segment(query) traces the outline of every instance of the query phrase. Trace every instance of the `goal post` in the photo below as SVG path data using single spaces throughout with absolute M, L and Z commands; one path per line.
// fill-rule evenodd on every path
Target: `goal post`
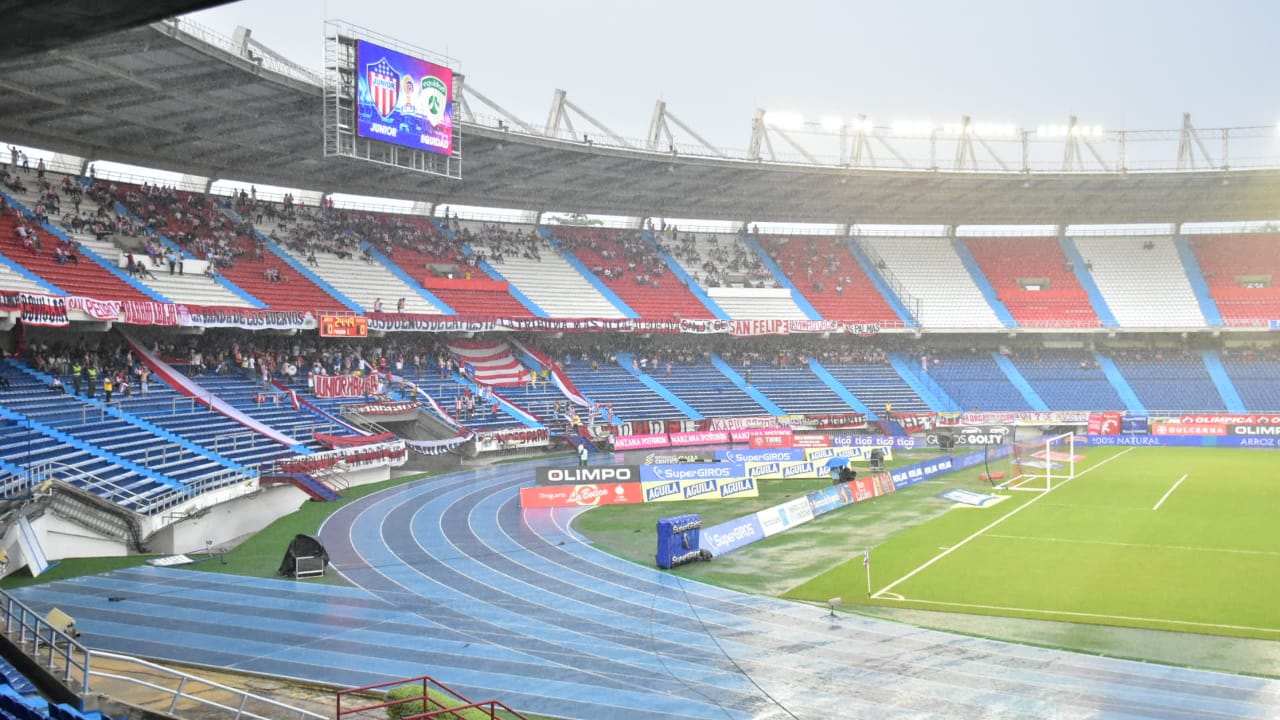
M 1076 435 L 1072 432 L 1015 442 L 1012 455 L 1013 477 L 1008 481 L 1000 485 L 1000 489 L 1044 492 L 1052 489 L 1063 482 L 1076 476 Z

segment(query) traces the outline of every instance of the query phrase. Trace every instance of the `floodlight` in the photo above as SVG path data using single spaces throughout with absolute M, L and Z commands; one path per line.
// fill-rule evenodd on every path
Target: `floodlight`
M 823 116 L 820 121 L 820 125 L 825 131 L 832 132 L 836 132 L 847 125 L 846 124 L 843 118 L 836 116 Z

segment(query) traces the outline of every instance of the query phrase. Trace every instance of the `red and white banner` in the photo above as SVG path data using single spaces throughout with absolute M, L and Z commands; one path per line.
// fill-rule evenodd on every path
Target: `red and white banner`
M 373 375 L 314 375 L 313 379 L 315 396 L 321 398 L 353 398 L 373 395 L 381 382 L 379 378 Z
M 67 310 L 72 311 L 80 311 L 96 320 L 103 321 L 114 321 L 119 320 L 122 302 L 115 300 L 100 300 L 77 296 L 71 296 L 67 299 Z
M 122 320 L 125 324 L 140 325 L 177 326 L 177 315 L 176 306 L 172 304 L 149 301 L 122 301 L 121 305 L 122 313 Z
M 789 443 L 795 431 L 788 427 L 773 427 L 771 428 L 752 428 L 730 431 L 730 440 L 734 443 L 750 443 L 755 442 L 758 437 L 784 437 Z
M 960 424 L 969 425 L 1062 425 L 1073 424 L 1086 425 L 1091 411 L 1029 411 L 983 412 L 963 412 Z
M 346 447 L 309 455 L 295 457 L 277 461 L 272 467 L 271 472 L 284 473 L 301 473 L 308 474 L 329 469 L 365 469 L 386 466 L 401 466 L 407 461 L 407 447 L 403 439 L 390 442 L 352 447 Z
M 1090 413 L 1087 423 L 1087 433 L 1091 435 L 1117 435 L 1121 434 L 1123 422 L 1123 413 L 1114 411 L 1098 413 Z
M 354 405 L 346 405 L 342 407 L 342 412 L 366 415 L 392 415 L 413 412 L 423 407 L 423 403 L 419 401 L 387 401 L 382 402 Z
M 670 439 L 666 433 L 661 434 L 627 435 L 616 435 L 612 437 L 612 443 L 615 450 L 626 450 L 670 447 Z

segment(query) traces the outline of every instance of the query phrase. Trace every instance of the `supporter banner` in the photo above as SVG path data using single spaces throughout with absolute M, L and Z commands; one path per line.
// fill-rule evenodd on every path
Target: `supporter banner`
M 819 333 L 842 332 L 867 336 L 879 333 L 880 325 L 872 323 L 852 324 L 835 321 L 785 320 L 740 320 L 686 319 L 668 321 L 604 318 L 503 318 L 383 313 L 368 316 L 368 330 L 385 331 L 442 332 L 483 332 L 495 330 L 542 331 L 558 332 L 601 331 L 652 333 L 727 334 L 738 336 L 782 335 L 794 333 Z
M 836 413 L 821 415 L 805 415 L 805 424 L 820 430 L 835 429 L 851 429 L 864 427 L 866 423 L 866 416 L 860 413 Z
M 425 405 L 420 401 L 387 401 L 385 402 L 345 405 L 341 409 L 345 413 L 368 415 L 393 415 L 417 411 Z
M 1228 434 L 1227 425 L 1220 423 L 1158 423 L 1151 426 L 1151 434 L 1159 436 L 1222 436 Z M 1090 433 L 1090 435 L 1110 435 L 1115 433 Z
M 122 301 L 121 305 L 122 313 L 122 321 L 127 324 L 142 325 L 175 326 L 178 322 L 176 306 L 172 304 L 149 301 Z
M 338 316 L 321 314 L 319 325 L 319 336 L 324 337 L 367 337 L 368 331 L 368 318 L 355 316 Z
M 520 489 L 521 508 L 589 507 L 617 504 L 637 504 L 643 502 L 643 493 L 639 482 L 602 485 L 588 484 L 566 485 L 537 485 Z
M 1280 425 L 1280 415 L 1258 414 L 1228 414 L 1206 415 L 1184 415 L 1177 418 L 1177 422 L 1187 424 L 1204 424 L 1249 425 Z
M 657 502 L 724 499 L 758 496 L 758 488 L 753 479 L 746 478 L 726 479 L 706 478 L 708 479 L 685 479 L 665 481 L 650 481 L 641 483 L 644 495 L 644 502 Z
M 938 423 L 938 416 L 930 413 L 890 413 L 890 419 L 899 424 L 906 432 L 911 433 L 926 431 L 935 427 Z M 960 420 L 956 415 L 956 425 Z
M 373 394 L 381 380 L 373 375 L 317 375 L 313 376 L 313 390 L 316 397 L 321 398 L 347 398 L 362 397 Z
M 474 438 L 474 434 L 467 434 L 458 437 L 433 441 L 406 441 L 407 447 L 421 455 L 433 456 L 440 455 L 451 451 Z
M 721 431 L 697 431 L 693 432 L 675 432 L 669 434 L 670 446 L 675 447 L 714 444 L 728 444 L 731 440 L 730 433 Z
M 936 422 L 939 427 L 944 427 L 955 426 L 961 424 L 962 413 L 958 412 L 940 412 L 936 414 Z
M 723 480 L 732 480 L 746 477 L 745 465 L 741 463 L 704 463 L 705 464 L 645 465 L 639 466 L 640 480 L 644 482 L 669 482 L 675 480 L 689 480 L 693 481 L 710 479 Z
M 340 447 L 353 447 L 387 442 L 396 440 L 394 435 L 388 432 L 376 435 L 351 437 L 330 435 L 313 431 L 313 438 L 321 444 L 332 449 Z
M 796 462 L 805 460 L 804 451 L 799 449 L 790 448 L 782 449 L 753 449 L 746 450 L 735 449 L 725 450 L 717 450 L 714 454 L 716 460 L 721 461 L 743 463 L 751 463 Z
M 80 311 L 96 320 L 103 321 L 114 321 L 119 319 L 121 310 L 121 302 L 116 300 L 98 300 L 90 298 L 77 296 L 66 297 L 67 311 Z
M 793 444 L 794 438 L 793 431 L 789 428 L 762 428 L 758 429 L 730 430 L 730 440 L 734 443 L 748 443 L 753 447 L 789 447 Z
M 743 337 L 774 335 L 785 335 L 795 333 L 838 333 L 843 332 L 865 336 L 877 334 L 880 330 L 880 325 L 873 323 L 845 323 L 833 320 L 793 320 L 770 319 L 766 320 L 729 320 L 728 332 L 736 336 Z
M 799 435 L 795 435 L 793 439 L 793 445 L 798 448 L 809 448 L 826 447 L 831 445 L 830 436 L 823 434 L 803 434 Z
M 1076 424 L 1083 425 L 1087 424 L 1090 411 L 1011 411 L 1009 412 L 965 412 L 961 417 L 962 424 L 971 425 L 1061 425 Z
M 313 329 L 317 327 L 316 319 L 310 311 L 286 311 L 249 308 L 227 307 L 208 307 L 193 305 L 177 305 L 177 324 L 181 326 L 196 327 L 232 327 L 246 329 L 278 329 L 282 330 L 299 329 Z
M 535 469 L 535 481 L 539 484 L 604 484 L 620 482 L 639 482 L 639 471 L 637 466 L 617 466 L 559 467 L 540 467 Z
M 678 453 L 648 453 L 641 460 L 642 464 L 678 464 L 712 462 L 718 458 L 709 451 L 686 451 Z
M 716 430 L 761 429 L 779 427 L 781 422 L 772 416 L 745 416 L 743 417 L 716 417 L 710 419 L 708 429 Z
M 6 297 L 0 304 L 6 307 L 16 306 L 21 312 L 21 318 L 24 324 L 31 325 L 60 327 L 68 326 L 70 322 L 67 316 L 67 298 L 33 293 L 0 293 Z
M 616 435 L 611 438 L 614 450 L 619 451 L 625 450 L 659 448 L 670 447 L 669 437 L 664 433 L 662 434 L 634 435 Z
M 404 464 L 407 460 L 407 445 L 402 439 L 391 442 L 343 448 L 276 461 L 274 471 L 282 473 L 312 473 L 329 469 L 345 470 L 350 469 L 363 469 L 386 466 L 396 467 Z
M 550 440 L 549 429 L 545 428 L 524 428 L 482 432 L 475 434 L 477 452 L 487 452 L 516 448 L 537 447 L 548 445 Z

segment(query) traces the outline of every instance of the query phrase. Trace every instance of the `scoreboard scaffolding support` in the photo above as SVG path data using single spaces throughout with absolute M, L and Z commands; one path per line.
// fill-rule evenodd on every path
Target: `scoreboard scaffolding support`
M 463 79 L 453 60 L 336 19 L 325 22 L 323 108 L 323 156 L 354 159 L 430 175 L 460 179 L 462 167 L 462 137 L 454 110 Z M 428 68 L 425 74 L 404 71 L 404 67 Z

